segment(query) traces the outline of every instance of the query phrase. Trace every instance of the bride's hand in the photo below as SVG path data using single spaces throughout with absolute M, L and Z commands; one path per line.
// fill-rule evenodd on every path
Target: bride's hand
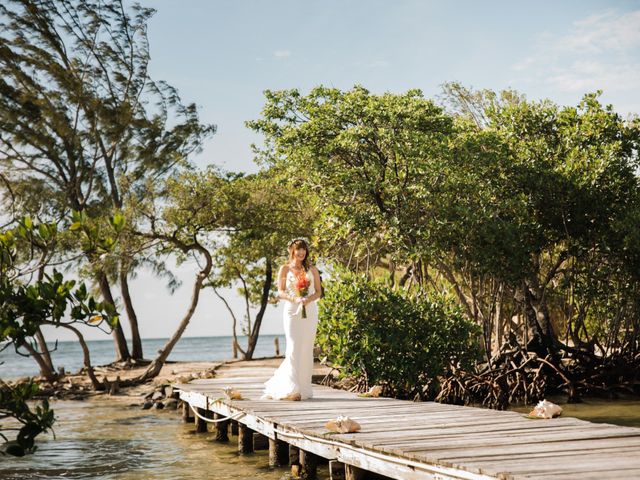
M 301 303 L 306 306 L 307 305 L 309 304 L 309 299 L 306 297 L 302 297 L 300 301 L 300 303 Z

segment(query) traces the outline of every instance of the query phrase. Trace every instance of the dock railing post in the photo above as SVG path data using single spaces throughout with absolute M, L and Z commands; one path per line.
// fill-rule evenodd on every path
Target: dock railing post
M 277 336 L 274 340 L 275 352 L 275 356 L 280 356 L 280 351 L 279 340 Z

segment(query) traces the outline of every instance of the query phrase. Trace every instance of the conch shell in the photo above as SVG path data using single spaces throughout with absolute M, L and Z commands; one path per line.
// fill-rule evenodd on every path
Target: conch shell
M 376 386 L 371 387 L 368 392 L 357 395 L 360 397 L 378 397 L 381 395 L 382 391 L 382 387 L 378 385 L 374 385 Z
M 339 433 L 351 433 L 360 431 L 361 427 L 359 423 L 352 419 L 346 416 L 338 416 L 336 419 L 328 421 L 325 426 L 328 430 Z
M 548 419 L 558 417 L 562 414 L 562 409 L 560 406 L 546 400 L 541 400 L 536 406 L 528 415 L 530 417 Z
M 243 400 L 242 394 L 237 390 L 231 387 L 224 387 L 223 391 L 226 397 L 230 400 Z

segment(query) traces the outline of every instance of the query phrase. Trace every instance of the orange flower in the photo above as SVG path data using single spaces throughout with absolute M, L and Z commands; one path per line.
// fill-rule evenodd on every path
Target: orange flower
M 294 273 L 296 280 L 296 288 L 299 296 L 304 297 L 308 295 L 308 289 L 310 285 L 310 281 L 307 277 L 306 272 L 302 271 L 304 272 Z M 307 318 L 305 306 L 303 304 L 302 309 L 302 318 Z

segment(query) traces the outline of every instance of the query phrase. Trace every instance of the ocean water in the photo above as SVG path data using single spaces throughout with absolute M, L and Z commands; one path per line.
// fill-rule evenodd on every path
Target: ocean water
M 0 456 L 0 479 L 15 480 L 94 479 L 111 480 L 186 479 L 247 480 L 291 480 L 288 467 L 268 468 L 268 451 L 262 450 L 250 455 L 238 455 L 237 438 L 233 436 L 228 443 L 216 443 L 213 431 L 199 434 L 195 433 L 194 424 L 181 424 L 180 411 L 162 410 L 141 410 L 140 405 L 142 398 L 121 396 L 96 398 L 89 401 L 53 400 L 51 404 L 57 419 L 54 426 L 55 436 L 51 433 L 40 435 L 36 441 L 38 448 L 35 454 L 22 457 Z M 640 427 L 640 403 L 636 400 L 610 401 L 586 399 L 582 404 L 562 405 L 566 415 L 593 421 Z M 174 360 L 216 361 L 231 357 L 231 337 L 182 338 L 170 356 Z M 6 350 L 0 354 L 0 360 L 5 362 L 0 368 L 0 375 L 5 378 L 36 374 L 37 369 L 32 359 L 17 356 L 11 351 Z M 79 369 L 81 364 L 80 348 L 73 342 L 61 342 L 53 355 L 56 365 L 63 365 L 70 370 Z M 112 341 L 90 341 L 94 364 L 110 363 L 114 357 Z M 265 335 L 259 339 L 256 357 L 274 355 L 274 336 Z M 144 340 L 145 357 L 151 357 L 164 343 L 164 339 Z M 320 465 L 318 479 L 328 480 L 329 473 L 326 465 Z M 531 406 L 521 406 L 513 409 L 524 412 L 530 410 Z M 283 336 L 278 336 L 282 353 L 285 347 Z M 559 404 L 562 399 L 551 399 Z
M 216 442 L 214 432 L 195 433 L 194 423 L 182 424 L 179 410 L 141 410 L 139 405 L 128 406 L 134 399 L 118 397 L 110 398 L 106 397 L 85 401 L 51 401 L 56 416 L 55 437 L 50 433 L 40 435 L 36 440 L 38 451 L 23 457 L 0 456 L 0 480 L 43 480 L 80 479 L 121 480 L 202 480 L 206 479 L 225 480 L 291 480 L 288 467 L 268 468 L 268 451 L 261 450 L 249 455 L 238 455 L 237 437 L 233 436 L 227 443 Z M 324 465 L 319 473 L 319 480 L 329 480 L 328 467 Z
M 218 361 L 232 358 L 232 336 L 219 336 L 217 337 L 187 337 L 180 339 L 173 349 L 169 357 L 169 361 Z M 6 380 L 14 379 L 26 376 L 34 376 L 39 374 L 38 366 L 32 358 L 18 355 L 10 345 L 0 352 L 0 378 Z M 83 355 L 79 343 L 75 341 L 61 341 L 57 345 L 52 353 L 52 359 L 56 368 L 64 367 L 67 372 L 77 372 L 83 365 Z M 103 365 L 113 362 L 115 358 L 114 342 L 110 339 L 87 341 L 91 354 L 91 362 L 93 366 Z M 258 340 L 254 358 L 266 357 L 275 355 L 274 339 L 278 337 L 281 355 L 285 350 L 285 339 L 283 335 L 261 335 Z M 152 359 L 156 356 L 158 350 L 163 347 L 167 339 L 143 339 L 143 352 L 145 358 Z M 246 345 L 246 337 L 240 336 L 238 340 L 241 346 Z M 49 346 L 54 349 L 54 343 Z

